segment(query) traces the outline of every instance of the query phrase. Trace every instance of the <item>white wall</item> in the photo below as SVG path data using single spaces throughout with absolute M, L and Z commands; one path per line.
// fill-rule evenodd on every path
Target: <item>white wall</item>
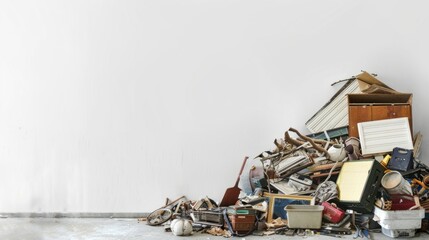
M 280 1 L 195 0 L 191 1 L 27 1 L 0 1 L 0 212 L 148 212 L 162 205 L 166 197 L 175 198 L 183 194 L 192 199 L 208 196 L 216 200 L 221 198 L 226 187 L 233 186 L 244 155 L 253 156 L 274 146 L 271 142 L 291 126 L 306 132 L 304 124 L 330 97 L 339 88 L 329 86 L 333 82 L 358 73 L 362 69 L 377 73 L 386 84 L 400 91 L 414 93 L 414 128 L 429 137 L 427 102 L 428 96 L 429 18 L 427 1 Z M 429 142 L 424 140 L 422 158 L 427 162 Z

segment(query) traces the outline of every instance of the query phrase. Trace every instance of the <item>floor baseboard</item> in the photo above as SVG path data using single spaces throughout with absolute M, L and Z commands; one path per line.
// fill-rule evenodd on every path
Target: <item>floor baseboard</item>
M 77 213 L 79 212 L 63 213 L 59 212 L 41 213 L 27 212 L 29 213 L 20 212 L 16 213 L 0 213 L 0 218 L 138 218 L 147 217 L 150 213 L 142 213 L 128 212 L 120 213 L 122 212 L 114 213 L 91 213 L 85 212 Z

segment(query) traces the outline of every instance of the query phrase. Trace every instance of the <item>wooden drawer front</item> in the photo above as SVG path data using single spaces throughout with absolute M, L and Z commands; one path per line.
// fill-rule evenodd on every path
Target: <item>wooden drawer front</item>
M 357 123 L 362 122 L 371 121 L 372 115 L 370 106 L 349 106 L 349 136 L 352 137 L 359 137 L 357 125 Z
M 379 120 L 395 118 L 402 117 L 410 117 L 411 115 L 410 106 L 406 105 L 402 105 L 404 106 L 373 106 L 371 107 L 372 111 L 372 120 Z
M 357 123 L 369 121 L 388 119 L 404 117 L 408 117 L 411 133 L 413 133 L 412 124 L 412 113 L 410 105 L 389 105 L 375 106 L 364 105 L 360 106 L 349 106 L 349 137 L 359 137 L 359 135 L 357 127 Z

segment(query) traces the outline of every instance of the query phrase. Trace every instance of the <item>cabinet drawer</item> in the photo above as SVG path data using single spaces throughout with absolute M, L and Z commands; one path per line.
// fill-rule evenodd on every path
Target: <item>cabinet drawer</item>
M 375 106 L 371 105 L 367 105 L 349 106 L 349 137 L 359 137 L 357 123 L 369 121 L 388 119 L 404 117 L 408 117 L 411 133 L 413 132 L 412 125 L 412 111 L 410 105 L 390 105 L 377 105 Z

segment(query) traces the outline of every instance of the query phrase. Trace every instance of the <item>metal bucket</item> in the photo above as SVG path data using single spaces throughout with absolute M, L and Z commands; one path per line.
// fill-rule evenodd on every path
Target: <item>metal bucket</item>
M 350 160 L 358 160 L 361 155 L 360 148 L 360 140 L 354 137 L 349 137 L 349 138 L 345 140 L 345 143 L 346 149 L 348 152 L 348 156 Z
M 384 187 L 389 194 L 405 194 L 412 195 L 412 191 L 411 188 L 410 183 L 405 180 L 402 176 L 400 172 L 396 171 L 393 171 L 386 173 L 383 177 L 381 181 L 382 186 Z

